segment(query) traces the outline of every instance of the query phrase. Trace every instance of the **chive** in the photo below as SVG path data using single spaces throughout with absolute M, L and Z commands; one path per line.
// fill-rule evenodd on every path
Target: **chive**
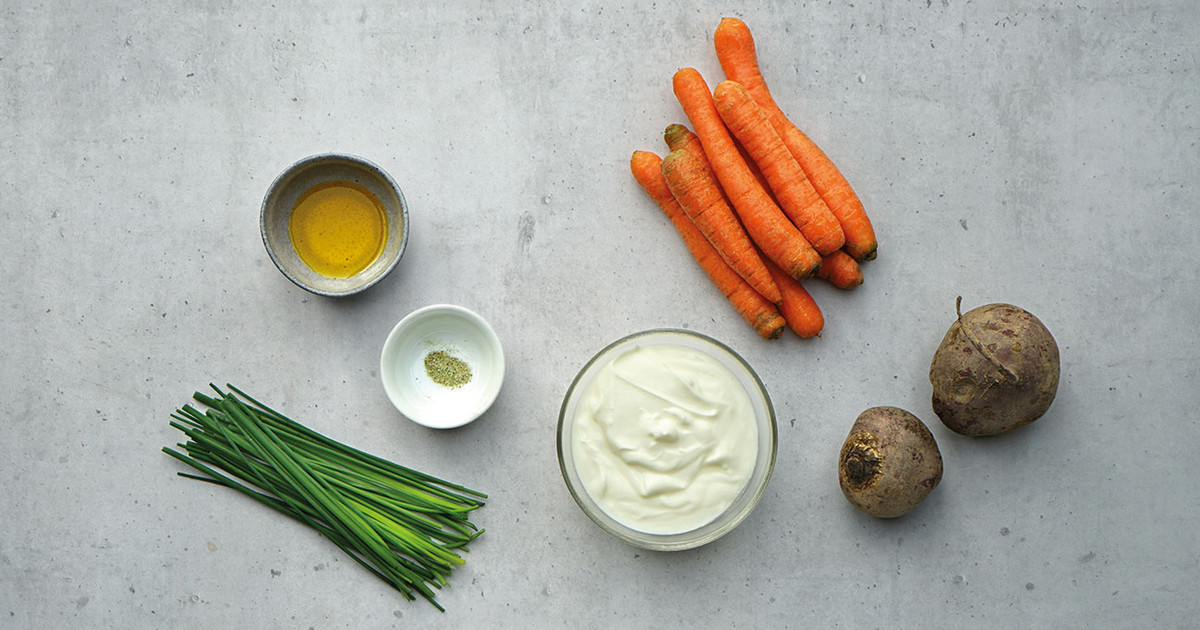
M 186 403 L 172 414 L 170 425 L 183 433 L 187 441 L 161 450 L 199 473 L 179 472 L 179 476 L 227 487 L 313 528 L 372 573 L 410 600 L 419 595 L 444 612 L 433 590 L 446 584 L 451 571 L 465 562 L 459 552 L 484 532 L 468 520 L 472 511 L 482 506 L 487 495 L 355 449 L 305 427 L 228 384 L 228 393 L 213 385 L 214 395 L 196 392 L 193 399 L 206 410 Z

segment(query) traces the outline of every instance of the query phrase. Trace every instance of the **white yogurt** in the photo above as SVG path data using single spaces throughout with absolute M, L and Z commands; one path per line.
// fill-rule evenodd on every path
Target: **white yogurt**
M 572 449 L 575 466 L 585 491 L 608 516 L 633 529 L 652 534 L 671 534 L 690 531 L 711 522 L 733 503 L 749 481 L 757 460 L 758 430 L 750 397 L 736 376 L 718 361 L 702 351 L 680 346 L 650 345 L 631 348 L 600 369 L 578 405 L 572 429 Z

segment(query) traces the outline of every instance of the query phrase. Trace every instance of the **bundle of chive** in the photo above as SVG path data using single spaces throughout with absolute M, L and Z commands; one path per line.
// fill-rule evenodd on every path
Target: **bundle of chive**
M 471 511 L 483 505 L 484 494 L 396 464 L 342 444 L 298 424 L 230 385 L 228 394 L 214 385 L 215 397 L 196 392 L 194 399 L 208 408 L 204 413 L 188 404 L 173 413 L 171 425 L 186 434 L 190 441 L 178 444 L 187 454 L 165 447 L 163 451 L 207 476 L 182 472 L 178 475 L 229 487 L 316 529 L 355 560 L 411 600 L 418 594 L 443 611 L 431 587 L 443 587 L 451 570 L 465 561 L 456 553 L 484 532 L 467 520 Z

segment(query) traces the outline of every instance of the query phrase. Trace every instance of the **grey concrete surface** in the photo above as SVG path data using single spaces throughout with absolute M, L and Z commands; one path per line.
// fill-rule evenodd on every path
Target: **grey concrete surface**
M 0 627 L 262 628 L 465 627 L 1192 627 L 1197 611 L 1200 495 L 1191 458 L 1200 439 L 1196 315 L 1200 310 L 1199 8 L 1189 0 L 1049 2 L 951 0 L 769 3 L 357 3 L 15 2 L 0 7 L 0 218 L 4 236 L 0 440 Z M 828 321 L 821 340 L 760 341 L 695 267 L 668 223 L 627 172 L 633 149 L 662 150 L 662 128 L 684 118 L 669 88 L 673 71 L 694 65 L 713 85 L 722 78 L 710 40 L 723 14 L 747 20 L 777 100 L 838 163 L 867 205 L 882 244 L 861 288 L 846 293 L 811 284 Z M 768 385 L 780 420 L 779 460 L 765 501 L 734 533 L 702 549 L 672 555 L 639 551 L 606 536 L 575 507 L 560 477 L 554 446 L 558 407 L 572 377 L 594 351 L 628 332 L 668 325 L 711 334 L 741 352 Z M 159 450 L 179 440 L 168 415 L 210 382 L 238 384 L 332 437 L 490 493 L 474 520 L 487 530 L 439 596 L 447 612 L 401 598 L 317 535 L 230 492 L 176 477 L 182 468 Z M 355 153 L 379 163 L 402 184 L 413 214 L 410 245 L 398 272 L 365 294 L 340 301 L 307 295 L 272 267 L 258 234 L 258 208 L 269 181 L 292 160 L 325 150 Z M 967 307 L 1000 300 L 1037 313 L 1057 337 L 1064 361 L 1059 398 L 1042 421 L 996 440 L 954 436 L 932 415 L 926 369 L 961 294 Z M 407 312 L 438 301 L 467 305 L 492 321 L 509 353 L 506 385 L 491 412 L 464 429 L 440 433 L 411 424 L 390 407 L 378 382 L 378 354 L 387 331 Z M 946 459 L 945 480 L 919 509 L 899 520 L 877 521 L 854 511 L 836 487 L 835 456 L 856 414 L 879 403 L 904 407 L 929 422 Z

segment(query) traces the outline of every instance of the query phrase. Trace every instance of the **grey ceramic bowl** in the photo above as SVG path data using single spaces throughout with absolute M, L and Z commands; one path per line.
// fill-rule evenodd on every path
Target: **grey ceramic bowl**
M 400 188 L 384 170 L 366 159 L 351 155 L 330 153 L 311 156 L 295 162 L 275 179 L 265 195 L 260 214 L 260 227 L 264 244 L 271 259 L 283 274 L 295 284 L 315 294 L 337 297 L 358 293 L 379 282 L 393 270 L 402 257 L 409 235 L 408 208 Z M 368 189 L 382 202 L 388 222 L 388 232 L 383 251 L 377 259 L 361 272 L 348 278 L 332 278 L 316 273 L 300 259 L 289 237 L 289 218 L 299 196 L 314 185 L 333 180 L 351 181 Z

